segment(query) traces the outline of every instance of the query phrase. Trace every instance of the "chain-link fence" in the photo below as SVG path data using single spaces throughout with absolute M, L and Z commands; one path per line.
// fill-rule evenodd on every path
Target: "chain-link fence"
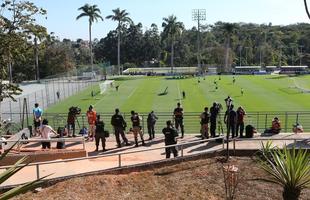
M 310 112 L 248 112 L 245 118 L 245 125 L 252 124 L 259 132 L 263 132 L 266 129 L 270 128 L 274 117 L 278 117 L 281 122 L 282 132 L 292 132 L 293 124 L 297 123 L 297 122 L 303 126 L 305 132 L 310 132 Z M 198 134 L 200 131 L 200 113 L 185 113 L 184 118 L 185 134 Z M 50 123 L 54 128 L 60 127 L 64 127 L 67 122 L 67 113 L 52 114 L 45 113 L 43 117 L 48 119 Z M 158 119 L 155 126 L 155 133 L 161 133 L 161 131 L 166 125 L 166 120 L 173 120 L 172 113 L 156 113 Z M 102 119 L 105 123 L 105 129 L 110 131 L 114 131 L 111 125 L 111 119 L 112 113 L 97 113 L 100 114 Z M 78 132 L 84 125 L 87 129 L 88 126 L 86 114 L 77 115 L 76 128 Z M 223 121 L 224 117 L 224 113 L 220 113 L 217 122 L 217 133 L 219 134 L 226 133 L 226 127 Z M 147 113 L 141 113 L 139 114 L 142 118 L 141 126 L 142 126 L 144 132 L 147 133 Z M 123 113 L 124 118 L 127 123 L 127 131 L 131 126 L 130 113 Z M 12 118 L 22 119 L 19 117 L 22 113 L 2 113 L 5 115 L 12 115 Z M 19 123 L 24 125 L 24 127 L 27 127 L 26 120 L 23 123 L 20 119 Z M 29 120 L 30 125 L 32 125 L 32 114 L 28 113 L 31 120 Z

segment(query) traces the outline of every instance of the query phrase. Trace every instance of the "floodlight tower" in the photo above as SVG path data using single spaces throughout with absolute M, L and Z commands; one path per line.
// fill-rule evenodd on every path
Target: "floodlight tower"
M 202 72 L 201 63 L 201 59 L 200 44 L 201 40 L 200 42 L 200 21 L 205 21 L 206 19 L 206 10 L 204 9 L 193 9 L 192 12 L 192 19 L 193 21 L 197 21 L 198 22 L 198 26 L 197 41 L 197 49 L 198 53 L 197 58 L 198 65 L 198 69 Z

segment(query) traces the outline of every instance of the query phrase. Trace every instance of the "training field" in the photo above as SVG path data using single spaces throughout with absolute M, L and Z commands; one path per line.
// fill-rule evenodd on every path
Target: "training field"
M 93 104 L 97 112 L 104 113 L 113 113 L 115 108 L 120 108 L 121 112 L 128 113 L 133 110 L 143 114 L 152 110 L 156 112 L 172 112 L 178 101 L 182 103 L 185 112 L 201 112 L 205 106 L 211 107 L 212 102 L 216 101 L 224 105 L 224 99 L 229 95 L 233 98 L 235 107 L 241 105 L 249 112 L 254 111 L 310 111 L 310 76 L 298 76 L 294 77 L 275 75 L 254 76 L 250 75 L 246 76 L 235 76 L 236 81 L 233 85 L 233 76 L 221 76 L 219 81 L 219 76 L 207 76 L 205 78 L 199 78 L 200 84 L 197 78 L 176 79 L 164 77 L 139 77 L 119 78 L 114 82 L 114 86 L 119 85 L 118 92 L 114 87 L 110 87 L 104 94 L 99 94 L 99 87 L 89 88 L 77 95 L 71 97 L 49 108 L 46 112 L 51 113 L 67 113 L 70 106 L 78 106 L 82 108 L 82 112 L 85 113 L 89 105 Z M 168 95 L 158 95 L 164 91 L 167 86 Z M 94 97 L 90 97 L 92 89 L 97 93 Z M 186 98 L 182 99 L 182 91 L 186 92 Z M 216 81 L 218 86 L 216 91 L 214 81 Z M 244 91 L 244 95 L 241 95 L 241 87 Z

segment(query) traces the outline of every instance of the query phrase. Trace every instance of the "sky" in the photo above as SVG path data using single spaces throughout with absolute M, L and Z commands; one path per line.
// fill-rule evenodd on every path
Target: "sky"
M 206 20 L 202 24 L 213 24 L 218 21 L 229 22 L 248 22 L 260 24 L 269 24 L 270 22 L 274 25 L 284 25 L 304 22 L 309 23 L 310 21 L 307 17 L 304 6 L 303 0 L 88 0 L 30 0 L 37 5 L 47 10 L 47 19 L 43 18 L 38 18 L 39 23 L 47 28 L 49 32 L 54 32 L 60 39 L 67 38 L 73 40 L 80 38 L 84 40 L 88 40 L 88 22 L 87 18 L 76 19 L 80 12 L 77 9 L 86 3 L 98 5 L 104 18 L 108 15 L 112 15 L 112 9 L 118 8 L 126 10 L 135 24 L 141 22 L 144 30 L 150 27 L 152 23 L 157 24 L 161 31 L 162 18 L 173 14 L 177 17 L 178 21 L 184 22 L 185 28 L 189 29 L 198 23 L 192 20 L 192 9 L 206 9 Z M 116 28 L 117 23 L 107 19 L 105 19 L 93 25 L 93 38 L 102 38 L 106 36 L 109 31 Z

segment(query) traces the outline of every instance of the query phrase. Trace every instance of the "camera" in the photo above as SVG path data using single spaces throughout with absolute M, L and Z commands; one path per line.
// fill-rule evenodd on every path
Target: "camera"
M 74 115 L 78 115 L 81 114 L 81 108 L 72 106 L 72 107 L 69 108 L 69 112 Z

